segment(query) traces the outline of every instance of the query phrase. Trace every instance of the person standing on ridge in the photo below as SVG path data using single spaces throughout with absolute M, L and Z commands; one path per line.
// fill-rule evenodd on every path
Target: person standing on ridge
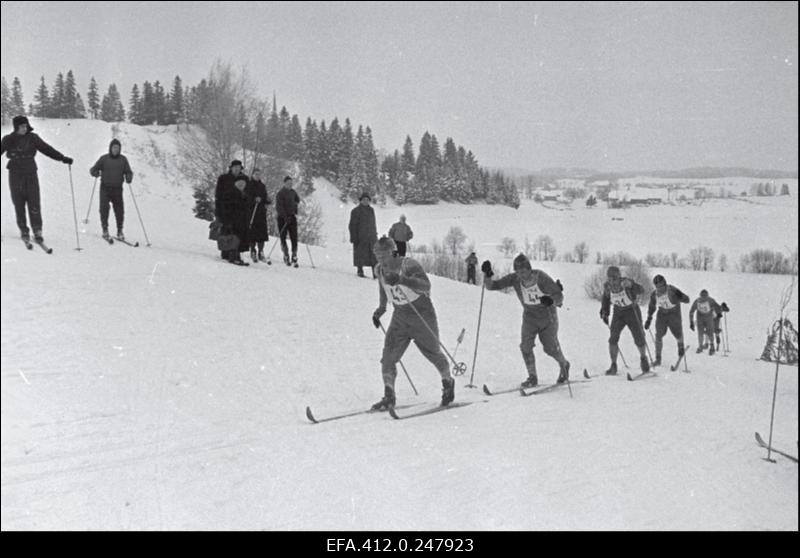
M 124 221 L 123 181 L 130 185 L 134 176 L 127 158 L 121 154 L 121 142 L 115 138 L 109 143 L 109 152 L 101 156 L 90 170 L 90 175 L 96 178 L 101 177 L 99 196 L 99 207 L 103 238 L 109 240 L 108 224 L 109 214 L 109 204 L 113 205 L 114 212 L 117 228 L 117 238 L 124 241 L 123 227 Z
M 413 259 L 396 255 L 396 246 L 391 238 L 383 236 L 375 244 L 374 248 L 377 264 L 375 269 L 379 284 L 379 306 L 374 312 L 372 318 L 373 325 L 378 329 L 381 325 L 380 318 L 385 313 L 388 299 L 392 301 L 394 309 L 390 323 L 386 331 L 381 361 L 384 386 L 384 397 L 372 406 L 373 410 L 383 411 L 394 407 L 396 403 L 395 384 L 398 363 L 412 340 L 425 358 L 432 363 L 440 374 L 443 388 L 441 406 L 447 406 L 454 400 L 455 380 L 450 373 L 448 361 L 441 349 L 439 338 L 437 316 L 432 302 L 430 281 L 421 265 Z
M 531 262 L 525 254 L 519 254 L 513 261 L 513 272 L 497 280 L 492 279 L 494 273 L 488 260 L 484 261 L 481 267 L 484 277 L 484 285 L 487 290 L 498 290 L 513 287 L 523 307 L 520 350 L 528 373 L 528 378 L 520 384 L 522 388 L 538 386 L 538 378 L 534 353 L 535 339 L 539 337 L 545 352 L 559 363 L 560 372 L 556 383 L 568 382 L 570 364 L 564 356 L 558 340 L 558 325 L 557 308 L 563 304 L 563 288 L 542 270 L 532 269 Z
M 45 142 L 36 134 L 26 116 L 17 116 L 12 119 L 14 131 L 0 139 L 0 156 L 6 152 L 9 160 L 7 165 L 11 198 L 15 208 L 16 220 L 22 239 L 26 244 L 30 242 L 30 234 L 26 214 L 26 207 L 36 243 L 44 242 L 42 232 L 43 224 L 41 210 L 40 190 L 36 163 L 34 157 L 38 151 L 50 158 L 71 165 L 74 159 L 65 156 Z
M 373 248 L 377 239 L 377 229 L 374 209 L 370 205 L 371 198 L 368 193 L 364 192 L 359 199 L 359 203 L 351 212 L 348 226 L 350 237 L 350 241 L 353 245 L 353 264 L 357 269 L 357 276 L 365 277 L 363 267 L 368 265 L 372 271 L 372 277 L 376 278 L 375 269 L 376 259 Z
M 478 261 L 478 259 L 475 252 L 471 252 L 465 261 L 467 265 L 467 283 L 472 283 L 474 286 L 476 283 L 476 268 Z
M 409 225 L 406 224 L 406 215 L 400 215 L 398 222 L 393 224 L 390 228 L 388 235 L 395 243 L 397 247 L 398 255 L 402 257 L 406 256 L 407 246 L 407 242 L 413 238 L 413 232 Z

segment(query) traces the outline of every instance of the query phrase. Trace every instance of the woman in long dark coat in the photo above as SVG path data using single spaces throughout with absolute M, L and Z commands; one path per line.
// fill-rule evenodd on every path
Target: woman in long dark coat
M 268 195 L 266 186 L 261 180 L 261 170 L 256 168 L 253 172 L 252 178 L 248 183 L 245 191 L 248 199 L 250 224 L 249 225 L 250 254 L 253 262 L 260 261 L 265 262 L 266 260 L 263 253 L 264 243 L 269 240 L 268 233 L 267 210 L 266 206 L 272 203 Z
M 359 199 L 359 205 L 352 210 L 349 225 L 350 241 L 353 245 L 353 265 L 357 267 L 357 273 L 359 277 L 364 277 L 363 267 L 368 266 L 372 268 L 372 275 L 375 279 L 374 267 L 377 262 L 372 248 L 377 240 L 377 228 L 374 210 L 370 205 L 371 198 L 368 193 L 363 193 Z
M 241 161 L 236 160 L 231 163 L 229 172 L 219 176 L 216 189 L 216 216 L 223 226 L 223 234 L 235 234 L 239 239 L 239 247 L 235 250 L 223 252 L 222 257 L 233 263 L 247 265 L 241 259 L 239 253 L 248 250 L 249 246 L 248 232 L 249 224 L 249 218 L 247 197 L 245 193 L 248 177 L 241 172 L 242 166 Z

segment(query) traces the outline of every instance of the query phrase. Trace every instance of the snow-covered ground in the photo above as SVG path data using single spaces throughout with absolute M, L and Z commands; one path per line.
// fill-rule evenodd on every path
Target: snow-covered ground
M 96 194 L 88 225 L 83 225 L 92 185 L 87 169 L 107 149 L 112 127 L 96 121 L 31 121 L 45 140 L 75 159 L 73 174 L 82 251 L 77 251 L 67 166 L 38 155 L 46 237 L 55 254 L 27 251 L 19 241 L 8 193 L 2 204 L 2 529 L 241 530 L 798 530 L 798 467 L 784 458 L 768 464 L 752 433 L 768 434 L 775 366 L 757 360 L 789 277 L 663 270 L 668 279 L 694 297 L 702 287 L 729 304 L 730 356 L 687 355 L 691 374 L 660 369 L 657 378 L 635 383 L 603 377 L 548 394 L 524 399 L 513 393 L 490 398 L 465 386 L 474 371 L 474 383 L 504 388 L 526 376 L 518 347 L 521 310 L 515 296 L 486 292 L 475 369 L 472 365 L 481 289 L 432 276 L 433 294 L 443 341 L 452 353 L 461 328 L 468 330 L 456 358 L 468 362 L 468 375 L 458 379 L 457 401 L 474 401 L 470 406 L 397 423 L 386 415 L 366 415 L 312 426 L 304 416 L 308 404 L 319 418 L 367 407 L 383 394 L 379 360 L 383 336 L 369 320 L 379 298 L 375 281 L 355 278 L 345 231 L 351 205 L 339 203 L 329 184 L 319 180 L 315 196 L 324 210 L 326 247 L 308 247 L 317 269 L 310 268 L 307 248 L 301 245 L 299 270 L 279 265 L 240 268 L 222 263 L 207 236 L 207 224 L 192 217 L 191 187 L 178 176 L 172 132 L 121 124 L 119 136 L 136 175 L 133 186 L 152 247 L 107 246 L 100 238 Z M 584 239 L 594 251 L 667 252 L 705 244 L 730 256 L 764 246 L 779 249 L 798 235 L 796 197 L 791 205 L 709 202 L 698 208 L 551 211 L 525 202 L 519 212 L 503 207 L 447 205 L 377 209 L 379 230 L 385 231 L 402 211 L 422 242 L 441 239 L 452 225 L 460 225 L 484 256 L 505 265 L 494 246 L 502 237 L 549 234 L 565 249 Z M 560 311 L 560 339 L 575 376 L 606 369 L 608 331 L 598 317 L 599 304 L 583 295 L 583 283 L 596 266 L 548 262 L 543 268 L 565 285 L 566 303 Z M 773 444 L 796 455 L 798 434 L 797 367 L 780 368 Z M 437 374 L 412 345 L 402 360 L 421 395 L 415 396 L 401 370 L 397 383 L 399 404 L 438 401 L 441 389 Z M 130 195 L 126 192 L 126 234 L 145 243 Z M 554 381 L 558 367 L 536 347 L 541 381 Z M 620 346 L 629 364 L 634 365 L 636 351 L 627 331 Z M 664 361 L 675 359 L 675 342 L 667 337 Z M 797 287 L 788 308 L 797 325 Z M 683 313 L 688 344 L 697 346 Z

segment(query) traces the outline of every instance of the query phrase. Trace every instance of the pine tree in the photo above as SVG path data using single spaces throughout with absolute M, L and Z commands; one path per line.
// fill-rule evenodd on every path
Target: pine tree
M 50 116 L 51 112 L 50 99 L 50 95 L 46 85 L 44 76 L 41 76 L 40 85 L 34 97 L 34 109 L 32 115 L 34 116 L 46 118 Z
M 155 112 L 155 105 L 153 85 L 146 80 L 143 85 L 141 101 L 140 124 L 145 125 L 150 125 L 154 123 L 156 119 Z
M 51 97 L 51 112 L 50 116 L 53 118 L 64 118 L 64 111 L 65 83 L 63 73 L 59 72 L 52 88 Z
M 63 118 L 77 118 L 77 104 L 76 100 L 77 96 L 76 82 L 72 70 L 69 70 L 67 74 L 64 86 L 64 96 L 62 102 L 62 110 Z
M 95 78 L 92 76 L 90 81 L 87 98 L 88 105 L 90 114 L 92 119 L 97 119 L 98 117 L 100 106 L 100 99 L 99 95 L 98 88 Z
M 302 129 L 297 115 L 293 115 L 291 119 L 285 141 L 286 145 L 285 149 L 287 158 L 294 161 L 302 161 L 304 158 L 305 148 Z
M 283 143 L 283 135 L 281 131 L 278 115 L 275 106 L 275 100 L 273 96 L 273 107 L 270 113 L 270 116 L 267 122 L 266 131 L 264 141 L 264 152 L 273 156 L 280 156 Z
M 290 117 L 288 111 L 284 105 L 279 113 L 278 122 L 280 132 L 279 139 L 280 137 L 279 146 L 279 156 L 285 159 L 290 158 L 288 144 L 288 137 L 290 126 Z
M 125 111 L 121 101 L 119 93 L 115 84 L 112 83 L 109 87 L 107 93 L 105 94 L 101 103 L 101 120 L 108 122 L 119 122 L 125 120 Z
M 416 157 L 415 159 L 413 144 L 410 136 L 407 136 L 403 147 L 402 162 L 402 170 L 408 173 L 414 173 L 416 169 Z
M 12 83 L 11 99 L 12 109 L 12 113 L 15 115 L 24 115 L 26 114 L 21 85 L 19 78 L 15 77 Z
M 176 124 L 183 121 L 184 109 L 183 89 L 181 77 L 176 75 L 173 82 L 173 86 L 170 98 L 170 120 L 169 124 Z
M 1 77 L 2 99 L 0 102 L 1 112 L 1 117 L 0 119 L 4 125 L 12 119 L 11 110 L 11 93 L 4 76 Z
M 87 117 L 86 110 L 85 106 L 81 97 L 79 93 L 76 92 L 75 108 L 74 109 L 75 118 L 85 119 Z
M 161 125 L 164 123 L 165 113 L 165 97 L 164 90 L 159 81 L 158 80 L 153 83 L 153 111 L 154 123 Z
M 142 125 L 141 104 L 141 100 L 138 85 L 134 83 L 130 94 L 128 115 L 131 123 L 138 125 Z
M 378 158 L 375 148 L 372 136 L 371 128 L 367 126 L 364 132 L 363 144 L 361 149 L 365 167 L 365 173 L 366 179 L 370 192 L 374 192 L 380 199 L 381 195 L 381 185 L 380 172 Z
M 320 135 L 315 121 L 308 117 L 306 123 L 303 136 L 305 153 L 311 168 L 311 172 L 313 176 L 321 176 L 321 164 L 319 144 L 320 142 Z
M 341 158 L 340 151 L 340 146 L 343 140 L 343 133 L 338 121 L 338 117 L 334 117 L 330 124 L 326 138 L 326 146 L 327 150 L 326 159 L 326 169 L 330 180 L 335 181 L 338 177 L 340 171 L 339 167 Z

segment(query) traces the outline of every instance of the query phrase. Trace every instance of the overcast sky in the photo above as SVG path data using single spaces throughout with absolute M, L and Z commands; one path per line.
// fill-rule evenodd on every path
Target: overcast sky
M 534 169 L 550 167 L 587 167 L 600 170 L 671 169 L 699 166 L 742 166 L 796 171 L 798 167 L 798 6 L 796 2 L 577 3 L 517 2 L 371 2 L 2 2 L 2 74 L 10 85 L 14 76 L 21 78 L 26 105 L 31 102 L 41 74 L 50 88 L 58 72 L 74 71 L 83 100 L 92 74 L 104 92 L 112 81 L 119 87 L 126 106 L 132 84 L 159 80 L 169 89 L 176 74 L 192 86 L 205 76 L 216 58 L 246 67 L 260 96 L 271 98 L 272 90 L 292 114 L 329 122 L 335 116 L 372 127 L 377 148 L 400 149 L 407 134 L 416 146 L 425 130 L 473 151 L 482 165 Z

